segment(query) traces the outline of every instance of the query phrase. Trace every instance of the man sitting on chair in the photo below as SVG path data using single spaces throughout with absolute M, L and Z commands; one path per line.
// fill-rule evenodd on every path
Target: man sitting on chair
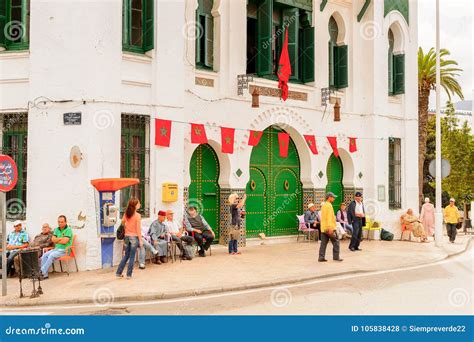
M 166 263 L 167 259 L 168 243 L 167 228 L 164 222 L 166 218 L 166 212 L 160 210 L 158 213 L 158 219 L 154 221 L 151 225 L 149 229 L 149 234 L 152 240 L 154 246 L 158 252 L 156 259 L 160 259 L 161 263 Z M 155 262 L 158 263 L 158 261 Z
M 305 213 L 304 215 L 304 219 L 305 223 L 309 228 L 316 229 L 319 231 L 319 237 L 320 235 L 320 221 L 316 207 L 313 203 L 309 203 L 308 205 L 308 209 Z
M 214 238 L 215 238 L 215 234 L 212 229 L 206 221 L 203 216 L 199 214 L 194 206 L 190 206 L 188 209 L 188 215 L 185 216 L 185 220 L 184 224 L 188 232 L 192 233 L 199 247 L 199 257 L 205 257 L 205 251 L 207 251 L 211 245 Z M 203 245 L 203 239 L 206 239 L 206 241 Z
M 54 231 L 51 240 L 55 245 L 55 248 L 45 253 L 41 258 L 41 272 L 44 280 L 48 278 L 48 271 L 53 262 L 66 254 L 66 248 L 72 245 L 73 239 L 73 233 L 71 228 L 67 225 L 67 221 L 66 216 L 60 215 L 58 218 L 58 227 Z
M 14 221 L 14 231 L 8 234 L 7 239 L 6 249 L 7 265 L 6 264 L 7 275 L 12 276 L 15 270 L 14 267 L 14 259 L 19 253 L 23 249 L 27 248 L 29 243 L 29 238 L 27 233 L 22 229 L 22 225 L 21 221 Z M 0 265 L 2 261 L 1 254 L 0 257 Z
M 165 224 L 172 240 L 175 242 L 181 253 L 181 259 L 191 260 L 191 258 L 186 255 L 183 245 L 183 241 L 188 244 L 192 244 L 195 240 L 190 236 L 184 234 L 182 225 L 178 221 L 174 219 L 174 212 L 171 210 L 166 210 L 166 219 Z
M 49 247 L 55 247 L 51 240 L 53 235 L 52 234 L 50 225 L 47 223 L 43 223 L 41 233 L 35 236 L 33 240 L 27 248 L 29 250 L 38 250 L 39 254 L 38 254 L 40 258 L 43 253 L 43 249 Z M 20 265 L 19 254 L 14 259 L 14 266 L 16 271 L 20 273 Z

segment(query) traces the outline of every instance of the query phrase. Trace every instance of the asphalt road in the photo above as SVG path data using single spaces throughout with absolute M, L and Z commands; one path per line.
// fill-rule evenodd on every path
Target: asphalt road
M 260 289 L 180 299 L 129 303 L 112 303 L 108 306 L 86 305 L 28 308 L 2 310 L 2 314 L 31 314 L 46 315 L 50 314 L 65 315 L 71 314 L 88 315 L 221 315 L 247 315 L 251 314 L 262 315 L 290 315 L 294 314 L 315 315 L 377 315 L 390 314 L 395 315 L 424 314 L 473 315 L 473 295 L 474 291 L 473 280 L 474 248 L 472 247 L 464 253 L 431 265 L 405 268 L 400 270 L 374 272 L 370 274 L 342 276 L 286 286 Z M 408 255 L 399 257 L 411 257 Z

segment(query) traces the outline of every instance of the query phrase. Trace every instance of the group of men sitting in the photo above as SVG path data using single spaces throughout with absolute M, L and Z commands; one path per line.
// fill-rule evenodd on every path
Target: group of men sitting
M 18 220 L 14 222 L 14 230 L 8 234 L 6 243 L 7 269 L 7 275 L 12 277 L 16 273 L 20 273 L 20 262 L 19 255 L 22 250 L 28 250 L 37 251 L 41 264 L 41 277 L 44 279 L 48 278 L 48 271 L 54 261 L 68 253 L 68 247 L 72 246 L 73 238 L 73 234 L 72 230 L 67 224 L 67 218 L 63 215 L 58 216 L 58 227 L 53 231 L 48 223 L 43 223 L 41 233 L 35 236 L 30 244 L 28 233 L 23 229 L 22 222 Z M 1 264 L 1 255 L 0 262 Z
M 336 218 L 337 230 L 339 238 L 342 239 L 349 236 L 352 236 L 353 232 L 353 228 L 351 224 L 349 224 L 346 207 L 345 203 L 342 203 L 339 209 L 336 214 Z M 315 204 L 309 202 L 308 208 L 304 215 L 304 220 L 306 225 L 310 228 L 318 230 L 320 237 L 321 235 L 321 216 L 320 211 L 317 211 Z
M 157 220 L 153 221 L 149 228 L 142 229 L 143 245 L 139 251 L 139 268 L 144 270 L 145 266 L 146 252 L 149 251 L 155 257 L 151 260 L 155 263 L 159 264 L 167 262 L 168 249 L 170 242 L 174 242 L 180 251 L 180 257 L 184 260 L 191 260 L 194 255 L 193 243 L 196 242 L 199 249 L 198 256 L 205 257 L 205 253 L 211 245 L 215 237 L 215 233 L 206 221 L 203 216 L 198 213 L 196 207 L 190 205 L 184 218 L 181 222 L 174 218 L 174 212 L 171 210 L 158 212 Z

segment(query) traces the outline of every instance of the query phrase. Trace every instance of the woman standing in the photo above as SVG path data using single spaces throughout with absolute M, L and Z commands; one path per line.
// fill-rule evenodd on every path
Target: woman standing
M 425 202 L 423 205 L 421 209 L 420 219 L 424 227 L 426 234 L 428 237 L 433 236 L 434 232 L 435 220 L 435 210 L 434 205 L 430 203 L 430 199 L 427 197 L 425 198 Z
M 127 208 L 121 222 L 125 225 L 125 236 L 124 241 L 125 253 L 118 267 L 116 274 L 117 277 L 123 277 L 123 271 L 128 260 L 127 279 L 131 279 L 137 248 L 143 247 L 141 229 L 141 215 L 136 211 L 140 209 L 140 204 L 139 200 L 135 198 L 130 198 Z
M 238 194 L 232 193 L 229 197 L 230 208 L 231 214 L 231 225 L 229 237 L 229 254 L 233 255 L 238 254 L 242 254 L 238 250 L 238 239 L 240 239 L 241 212 L 243 206 L 244 206 L 246 199 L 246 194 L 244 194 L 242 199 L 239 202 L 238 198 Z

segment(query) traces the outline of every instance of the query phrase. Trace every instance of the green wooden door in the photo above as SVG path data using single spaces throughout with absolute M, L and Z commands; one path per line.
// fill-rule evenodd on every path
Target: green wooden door
M 246 188 L 248 198 L 246 204 L 246 228 L 248 237 L 255 237 L 258 233 L 262 232 L 269 236 L 276 236 L 296 234 L 298 226 L 296 215 L 302 213 L 302 188 L 300 180 L 300 166 L 299 157 L 294 142 L 290 139 L 287 159 L 279 156 L 278 132 L 283 130 L 272 126 L 264 131 L 258 146 L 253 148 L 250 163 L 250 179 Z
M 189 187 L 189 198 L 188 203 L 197 207 L 198 211 L 202 214 L 215 233 L 216 237 L 215 241 L 218 241 L 219 237 L 220 209 L 219 205 L 220 201 L 220 189 L 218 184 L 219 172 L 219 163 L 216 153 L 210 145 L 206 144 L 202 144 L 197 147 L 192 156 L 190 166 L 191 183 Z
M 342 184 L 343 176 L 343 165 L 341 160 L 339 157 L 335 157 L 333 153 L 328 161 L 326 173 L 327 173 L 328 183 L 326 187 L 326 192 L 332 192 L 337 196 L 333 204 L 334 211 L 337 212 L 340 206 L 343 201 L 343 182 Z

